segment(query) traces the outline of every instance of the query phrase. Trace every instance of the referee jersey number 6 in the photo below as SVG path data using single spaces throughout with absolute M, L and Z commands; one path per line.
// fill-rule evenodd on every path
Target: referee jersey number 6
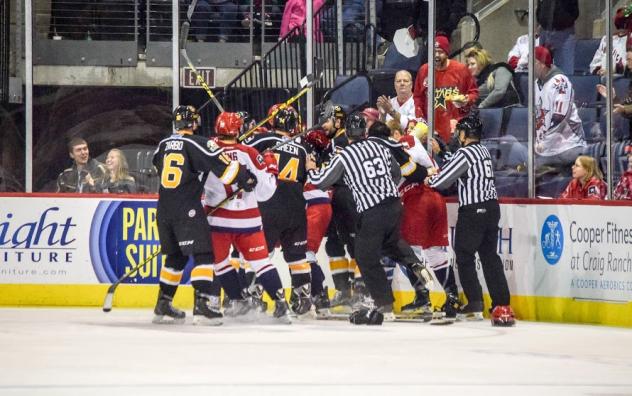
M 327 166 L 319 170 L 313 170 L 309 172 L 312 183 L 317 187 L 324 190 L 333 184 L 342 177 L 345 183 L 351 190 L 359 213 L 376 206 L 387 198 L 392 197 L 399 197 L 396 183 L 401 176 L 399 165 L 393 163 L 390 151 L 379 144 L 368 140 L 361 140 L 351 144 L 343 149 Z
M 448 163 L 442 167 L 439 174 L 435 175 L 430 179 L 429 186 L 438 189 L 446 189 L 458 179 L 458 186 L 459 206 L 464 206 L 493 200 L 497 200 L 497 193 L 494 180 L 493 165 L 490 154 L 486 147 L 476 142 L 468 145 L 457 150 Z

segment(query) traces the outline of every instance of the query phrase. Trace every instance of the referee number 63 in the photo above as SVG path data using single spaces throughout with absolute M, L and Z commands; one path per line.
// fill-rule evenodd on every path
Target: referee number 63
M 364 161 L 363 163 L 363 167 L 366 173 L 369 178 L 373 178 L 377 176 L 381 176 L 385 175 L 387 171 L 384 163 L 381 158 L 373 158 L 375 159 Z

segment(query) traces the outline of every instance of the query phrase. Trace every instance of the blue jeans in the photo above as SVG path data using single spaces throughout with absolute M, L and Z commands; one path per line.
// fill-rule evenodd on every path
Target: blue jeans
M 576 42 L 574 27 L 571 27 L 564 30 L 556 31 L 551 31 L 545 30 L 541 32 L 540 41 L 542 46 L 543 45 L 549 46 L 553 51 L 554 64 L 560 68 L 566 75 L 572 75 L 574 71 L 575 46 Z

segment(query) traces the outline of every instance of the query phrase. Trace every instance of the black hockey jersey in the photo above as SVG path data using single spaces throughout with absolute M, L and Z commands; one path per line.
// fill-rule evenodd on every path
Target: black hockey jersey
M 261 207 L 289 208 L 287 206 L 296 207 L 305 207 L 305 200 L 303 194 L 303 188 L 307 178 L 307 174 L 305 168 L 307 153 L 302 137 L 297 137 L 290 142 L 273 151 L 278 163 L 279 172 L 278 177 L 279 182 L 275 194 L 270 200 L 261 203 Z M 243 141 L 243 144 L 250 146 L 256 149 L 261 153 L 272 148 L 280 143 L 289 140 L 287 136 L 274 132 L 267 132 L 254 135 Z
M 225 184 L 230 184 L 235 181 L 239 172 L 239 163 L 230 159 L 216 143 L 198 135 L 176 133 L 161 141 L 154 153 L 153 162 L 157 169 L 160 176 L 160 183 L 158 205 L 158 210 L 161 216 L 177 219 L 183 216 L 193 217 L 190 210 L 201 210 L 201 196 L 207 172 L 213 172 Z

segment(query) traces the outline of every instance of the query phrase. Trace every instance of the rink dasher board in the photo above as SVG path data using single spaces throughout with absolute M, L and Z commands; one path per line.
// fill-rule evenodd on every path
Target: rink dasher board
M 598 323 L 632 327 L 632 205 L 609 202 L 590 203 L 535 200 L 503 200 L 501 204 L 501 215 L 498 248 L 512 296 L 512 305 L 519 319 L 587 323 Z M 141 196 L 113 197 L 109 195 L 82 196 L 45 194 L 2 194 L 0 201 L 0 305 L 100 306 L 108 285 L 159 247 L 155 215 L 156 200 Z M 151 307 L 155 302 L 159 272 L 165 257 L 158 256 L 127 284 L 123 284 L 114 299 L 114 307 Z M 398 270 L 392 285 L 396 301 L 395 311 L 413 298 L 412 288 Z M 453 202 L 448 207 L 449 239 L 453 240 L 458 208 Z M 278 251 L 273 259 L 285 285 L 289 287 L 289 275 Z M 175 304 L 192 307 L 192 293 L 183 288 L 177 294 Z M 440 289 L 434 289 L 431 294 L 433 304 L 440 304 L 443 298 Z M 320 263 L 328 263 L 322 248 L 317 255 Z M 331 287 L 331 279 L 328 266 L 322 265 L 328 283 Z M 484 289 L 485 284 L 479 267 L 479 277 Z M 448 248 L 449 259 L 453 260 L 452 248 Z

